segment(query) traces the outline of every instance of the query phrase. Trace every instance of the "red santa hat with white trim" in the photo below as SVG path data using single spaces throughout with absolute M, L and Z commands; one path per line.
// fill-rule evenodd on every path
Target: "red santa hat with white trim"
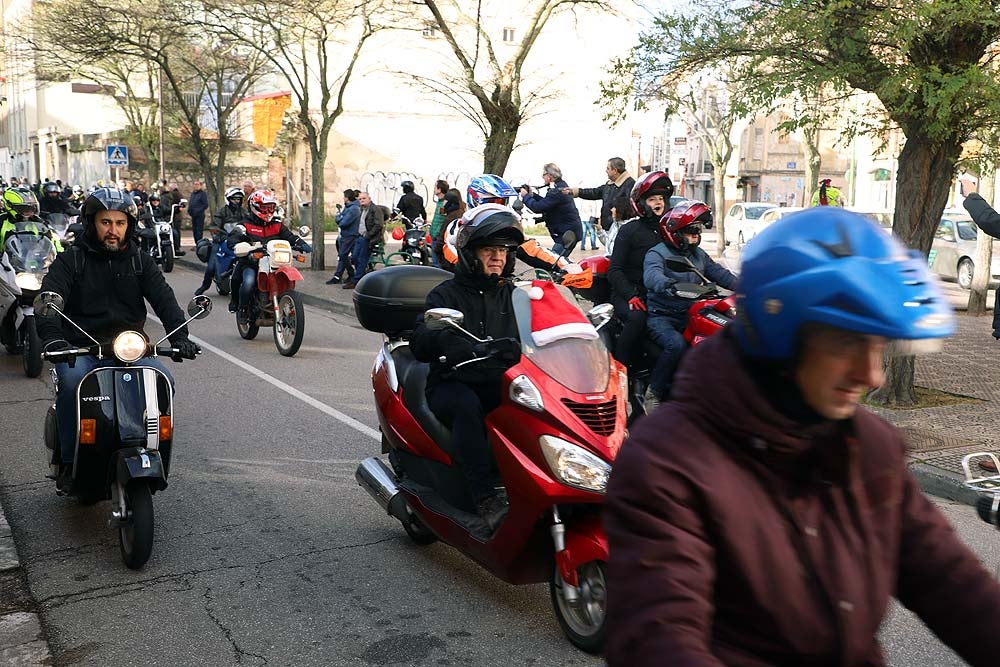
M 559 292 L 555 284 L 549 281 L 534 280 L 528 291 L 531 301 L 531 336 L 536 345 L 540 347 L 567 338 L 596 339 L 600 335 L 582 312 Z

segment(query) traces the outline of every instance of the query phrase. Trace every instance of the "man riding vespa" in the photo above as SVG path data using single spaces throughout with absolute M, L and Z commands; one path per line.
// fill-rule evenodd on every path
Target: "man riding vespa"
M 451 308 L 464 313 L 463 327 L 484 340 L 488 336 L 495 339 L 488 350 L 451 328 L 431 330 L 420 319 L 410 342 L 415 359 L 431 363 L 426 389 L 429 406 L 440 421 L 451 429 L 458 448 L 459 464 L 478 512 L 491 530 L 495 530 L 507 512 L 507 494 L 494 489 L 494 461 L 484 425 L 486 414 L 500 405 L 502 373 L 519 359 L 520 347 L 512 303 L 515 252 L 524 241 L 517 214 L 507 206 L 482 206 L 466 212 L 455 243 L 458 255 L 454 278 L 438 285 L 427 295 L 426 308 Z
M 169 332 L 184 323 L 185 318 L 171 288 L 150 256 L 138 251 L 133 235 L 137 224 L 137 208 L 130 194 L 113 188 L 99 188 L 84 201 L 81 214 L 84 231 L 68 252 L 58 254 L 43 281 L 40 291 L 58 293 L 64 300 L 64 313 L 103 345 L 108 344 L 120 333 L 127 330 L 142 331 L 146 320 L 146 300 Z M 55 365 L 58 382 L 56 412 L 63 468 L 58 481 L 61 489 L 69 483 L 75 445 L 75 391 L 86 374 L 96 368 L 117 363 L 114 357 L 80 356 L 71 364 L 63 362 Z M 38 332 L 47 353 L 75 347 L 87 347 L 93 344 L 91 340 L 55 313 L 38 318 Z M 187 327 L 182 327 L 170 336 L 171 345 L 178 351 L 175 360 L 192 359 L 201 352 L 199 346 L 188 339 Z M 157 368 L 173 380 L 162 362 L 155 357 L 139 360 L 136 365 Z

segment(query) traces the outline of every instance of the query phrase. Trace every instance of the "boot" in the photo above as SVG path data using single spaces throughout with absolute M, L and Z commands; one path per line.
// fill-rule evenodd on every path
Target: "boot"
M 497 528 L 506 516 L 509 508 L 505 498 L 498 493 L 488 497 L 477 504 L 477 512 L 489 528 L 490 532 L 495 532 Z

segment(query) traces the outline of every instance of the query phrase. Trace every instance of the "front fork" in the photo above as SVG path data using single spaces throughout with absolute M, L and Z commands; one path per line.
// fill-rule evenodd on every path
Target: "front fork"
M 562 592 L 567 602 L 575 602 L 579 596 L 578 579 L 576 570 L 572 564 L 569 551 L 566 546 L 566 541 L 565 537 L 566 529 L 557 507 L 553 506 L 552 511 L 553 522 L 550 528 L 554 544 L 556 564 L 564 584 Z

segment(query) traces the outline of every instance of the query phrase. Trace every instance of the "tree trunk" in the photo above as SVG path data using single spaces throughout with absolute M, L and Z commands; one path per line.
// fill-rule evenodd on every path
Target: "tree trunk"
M 717 213 L 713 216 L 715 223 L 715 230 L 718 241 L 716 247 L 716 257 L 722 257 L 725 250 L 725 227 L 724 223 L 725 213 L 725 187 L 724 176 L 727 165 L 713 165 L 715 170 L 715 177 L 713 180 L 713 210 L 722 213 Z
M 493 125 L 489 134 L 486 138 L 484 148 L 484 173 L 496 174 L 502 176 L 506 168 L 516 140 L 517 126 Z
M 957 159 L 960 154 L 961 144 L 957 139 L 945 142 L 933 143 L 918 129 L 911 129 L 898 161 L 898 175 L 894 222 L 894 231 L 906 244 L 927 256 L 947 200 Z M 870 400 L 877 405 L 888 406 L 896 405 L 907 406 L 916 403 L 913 389 L 914 357 L 889 357 L 886 366 L 886 378 L 884 384 L 870 394 Z
M 979 230 L 977 237 L 976 255 L 974 260 L 975 270 L 968 302 L 968 315 L 979 316 L 988 314 L 986 309 L 992 257 L 992 245 L 993 237 Z M 996 178 L 996 172 L 989 173 L 983 174 L 980 179 L 979 194 L 988 202 L 993 202 Z
M 802 206 L 806 207 L 810 205 L 813 195 L 818 187 L 821 165 L 821 156 L 818 145 L 819 130 L 805 130 L 803 134 L 802 148 L 805 160 L 804 173 L 804 189 Z
M 310 147 L 311 151 L 310 160 L 312 188 L 311 197 L 311 222 L 312 236 L 311 243 L 313 251 L 311 257 L 311 269 L 318 271 L 325 271 L 325 164 L 327 156 L 327 137 L 325 132 L 317 141 L 310 141 Z

